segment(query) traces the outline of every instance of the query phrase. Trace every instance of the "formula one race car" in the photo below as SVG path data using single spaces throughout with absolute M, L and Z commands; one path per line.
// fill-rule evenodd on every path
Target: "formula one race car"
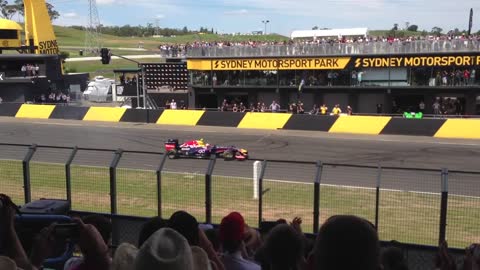
M 221 158 L 225 160 L 244 160 L 248 159 L 248 151 L 244 149 L 240 149 L 234 146 L 223 146 L 211 145 L 203 141 L 203 139 L 197 140 L 188 141 L 180 145 L 177 139 L 169 139 L 165 144 L 165 149 L 167 154 L 170 159 L 183 158 L 194 158 L 207 159 L 214 155 Z

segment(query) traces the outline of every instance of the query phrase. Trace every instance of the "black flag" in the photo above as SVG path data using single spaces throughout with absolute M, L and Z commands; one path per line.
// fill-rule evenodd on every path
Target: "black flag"
M 471 32 L 473 24 L 473 8 L 471 8 L 470 12 L 469 23 L 468 36 L 472 35 L 471 34 Z

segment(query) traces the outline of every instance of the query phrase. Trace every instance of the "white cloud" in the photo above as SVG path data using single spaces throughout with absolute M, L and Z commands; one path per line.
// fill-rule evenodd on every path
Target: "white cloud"
M 73 18 L 78 17 L 78 14 L 74 12 L 69 12 L 62 14 L 63 17 L 68 18 Z
M 223 13 L 225 14 L 228 15 L 244 15 L 248 13 L 248 10 L 246 9 L 240 9 L 238 10 L 227 11 Z
M 157 19 L 161 19 L 165 18 L 165 15 L 163 14 L 158 14 L 154 17 Z
M 96 0 L 97 4 L 100 5 L 110 5 L 118 2 L 120 1 L 114 0 Z

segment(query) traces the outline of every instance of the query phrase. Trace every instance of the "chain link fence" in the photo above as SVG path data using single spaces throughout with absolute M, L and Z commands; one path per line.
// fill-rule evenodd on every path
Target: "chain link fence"
M 70 199 L 73 210 L 141 217 L 160 216 L 167 219 L 176 211 L 184 210 L 195 216 L 199 222 L 220 223 L 222 218 L 232 211 L 241 212 L 250 226 L 257 227 L 261 221 L 291 220 L 296 217 L 302 218 L 304 231 L 308 233 L 317 231 L 319 225 L 331 216 L 344 214 L 361 216 L 376 225 L 381 240 L 388 241 L 392 240 L 427 246 L 436 246 L 441 239 L 446 237 L 451 247 L 463 248 L 471 243 L 479 241 L 480 229 L 480 189 L 475 188 L 480 172 L 447 172 L 442 174 L 442 170 L 432 170 L 404 168 L 389 168 L 336 164 L 306 163 L 287 161 L 259 161 L 249 160 L 244 162 L 217 160 L 189 159 L 168 159 L 161 153 L 131 152 L 118 150 L 82 149 L 19 145 L 0 145 L 0 191 L 10 195 L 17 204 L 42 198 Z M 448 186 L 442 185 L 442 179 L 447 180 Z M 67 160 L 72 161 L 70 166 L 66 166 Z

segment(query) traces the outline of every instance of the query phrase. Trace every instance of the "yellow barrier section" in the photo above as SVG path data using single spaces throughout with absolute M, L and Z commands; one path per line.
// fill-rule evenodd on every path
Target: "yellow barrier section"
M 44 119 L 48 119 L 52 113 L 55 108 L 55 105 L 39 105 L 23 104 L 20 108 L 15 117 L 18 118 L 31 118 Z
M 205 111 L 185 110 L 165 110 L 161 115 L 156 124 L 172 125 L 195 126 L 203 115 Z
M 119 122 L 126 110 L 126 108 L 119 108 L 99 107 L 90 107 L 90 108 L 87 113 L 82 120 L 87 121 L 93 121 L 114 122 Z
M 453 138 L 474 139 L 480 139 L 480 120 L 474 119 L 448 119 L 438 131 L 434 137 L 441 138 Z
M 363 116 L 340 116 L 328 132 L 333 133 L 341 133 L 362 134 L 366 134 L 379 135 L 380 133 L 390 121 L 391 117 L 364 116 Z
M 238 128 L 262 129 L 279 129 L 283 128 L 288 121 L 292 115 L 291 114 L 277 113 L 247 113 L 242 120 L 238 126 Z

